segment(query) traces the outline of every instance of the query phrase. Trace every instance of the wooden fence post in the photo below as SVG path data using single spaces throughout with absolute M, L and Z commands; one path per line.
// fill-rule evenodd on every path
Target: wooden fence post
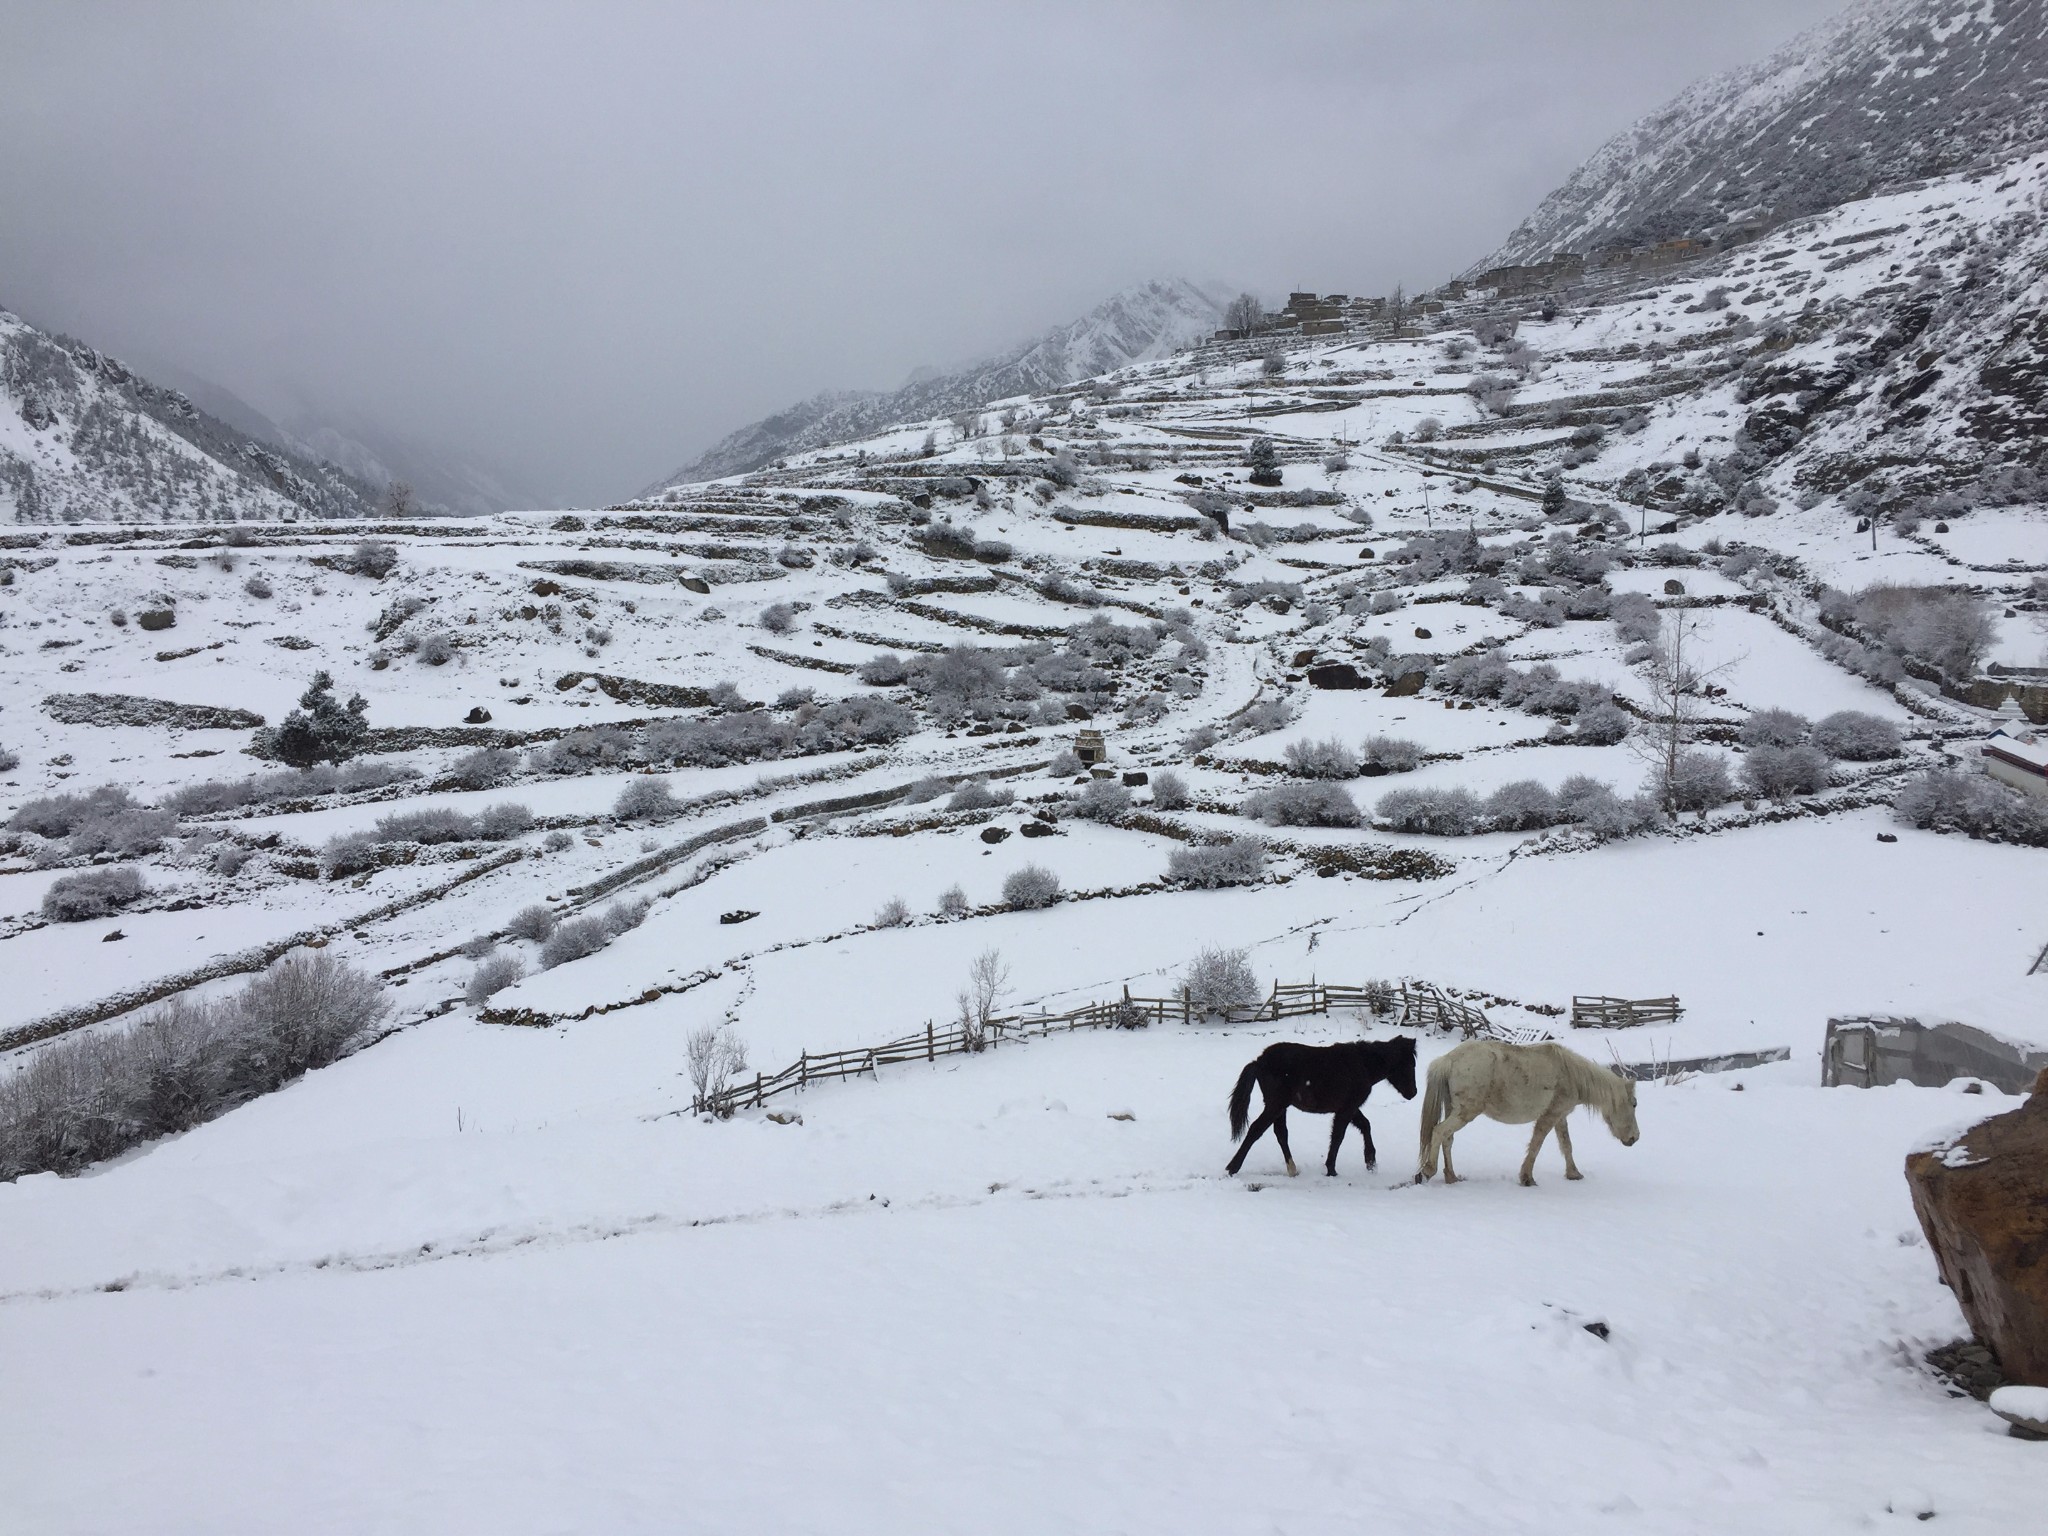
M 932 1021 L 928 1018 L 925 1030 L 928 1062 L 935 1062 L 934 1033 Z
M 807 1086 L 808 1078 L 808 1057 L 807 1050 L 802 1050 L 800 1054 L 799 1067 L 799 1087 Z

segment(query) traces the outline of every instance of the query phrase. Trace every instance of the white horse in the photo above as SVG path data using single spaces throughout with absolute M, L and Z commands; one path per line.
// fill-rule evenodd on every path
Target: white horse
M 1535 1129 L 1520 1170 L 1520 1183 L 1533 1186 L 1533 1164 L 1546 1136 L 1554 1130 L 1565 1161 L 1567 1179 L 1580 1180 L 1565 1119 L 1573 1109 L 1588 1105 L 1598 1110 L 1617 1139 L 1627 1146 L 1638 1141 L 1635 1083 L 1554 1042 L 1526 1046 L 1491 1040 L 1471 1040 L 1452 1049 L 1429 1065 L 1421 1115 L 1418 1183 L 1433 1177 L 1441 1150 L 1445 1183 L 1457 1182 L 1450 1149 L 1454 1134 L 1482 1114 L 1508 1124 L 1534 1123 Z

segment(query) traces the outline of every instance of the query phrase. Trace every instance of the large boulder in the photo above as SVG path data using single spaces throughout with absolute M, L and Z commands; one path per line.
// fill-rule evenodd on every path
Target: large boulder
M 2048 1071 L 2044 1071 L 2022 1107 L 1980 1122 L 1945 1143 L 1908 1155 L 1906 1173 L 1915 1209 L 1936 1258 L 1942 1279 L 1953 1291 L 1975 1335 L 1992 1349 L 2008 1379 L 2016 1383 L 2048 1387 Z

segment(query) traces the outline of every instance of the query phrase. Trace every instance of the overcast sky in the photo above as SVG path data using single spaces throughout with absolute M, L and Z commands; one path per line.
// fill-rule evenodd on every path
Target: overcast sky
M 536 497 L 583 504 L 636 491 L 731 429 L 825 387 L 894 387 L 914 367 L 984 354 L 1082 312 L 1121 286 L 1158 275 L 1224 281 L 1276 297 L 1293 287 L 1371 293 L 1433 285 L 1482 256 L 1597 144 L 1701 75 L 1763 56 L 1843 0 L 1363 0 L 1345 4 L 941 3 L 477 4 L 0 2 L 0 304 L 119 352 L 167 358 L 273 412 L 360 413 L 512 475 Z

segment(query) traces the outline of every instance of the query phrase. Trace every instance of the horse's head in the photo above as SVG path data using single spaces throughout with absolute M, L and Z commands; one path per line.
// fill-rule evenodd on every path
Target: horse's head
M 1636 1113 L 1637 1099 L 1637 1085 L 1634 1078 L 1615 1074 L 1622 1077 L 1626 1092 L 1616 1097 L 1610 1106 L 1603 1110 L 1603 1116 L 1612 1134 L 1625 1146 L 1633 1145 L 1640 1138 Z
M 1389 1066 L 1386 1080 L 1406 1099 L 1413 1099 L 1417 1094 L 1416 1073 L 1416 1041 L 1412 1038 L 1403 1038 L 1392 1043 Z

